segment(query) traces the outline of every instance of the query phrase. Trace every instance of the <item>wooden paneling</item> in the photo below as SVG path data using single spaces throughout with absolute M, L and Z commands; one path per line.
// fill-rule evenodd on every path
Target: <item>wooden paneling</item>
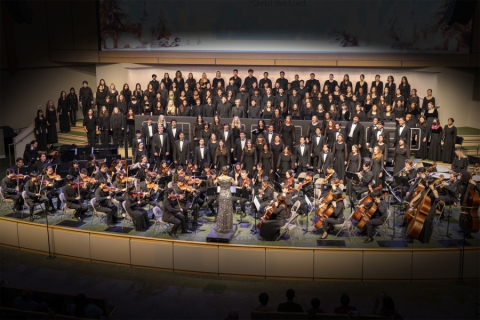
M 401 67 L 402 63 L 400 60 L 338 60 L 337 62 L 337 66 L 340 67 Z
M 99 63 L 98 51 L 94 50 L 50 50 L 50 59 L 52 62 L 63 63 L 68 63 L 73 61 L 77 62 L 86 63 Z
M 390 250 L 392 251 L 365 251 L 363 257 L 363 279 L 371 279 L 375 280 L 382 279 L 410 279 L 411 271 L 412 253 L 408 251 Z
M 174 245 L 174 269 L 177 270 L 196 272 L 213 273 L 218 274 L 218 247 L 214 246 L 200 245 L 192 245 L 176 243 Z
M 279 277 L 302 278 L 313 278 L 314 275 L 313 270 L 313 250 L 290 250 L 274 249 L 266 248 L 266 277 Z
M 412 279 L 457 279 L 459 275 L 460 250 L 451 250 L 425 251 L 413 251 L 412 268 Z
M 180 64 L 199 65 L 208 65 L 215 64 L 215 59 L 209 58 L 164 58 L 160 57 L 159 59 L 158 57 L 158 63 L 163 64 L 175 64 L 182 65 Z
M 99 60 L 102 63 L 149 63 L 154 64 L 158 63 L 158 58 L 152 58 L 144 57 L 140 58 L 134 57 L 100 57 Z
M 59 66 L 63 65 L 58 63 L 50 61 L 49 50 L 44 50 L 30 49 L 32 50 L 17 51 L 17 55 L 19 68 L 26 68 L 49 67 L 53 67 Z
M 56 229 L 52 229 L 51 236 L 51 241 L 52 245 L 51 250 L 55 253 L 69 256 L 90 259 L 90 252 L 89 233 L 85 232 L 77 232 L 55 228 Z
M 457 59 L 453 60 L 432 60 L 428 61 L 422 60 L 402 61 L 402 67 L 469 67 L 470 63 L 469 55 L 459 55 Z
M 18 246 L 18 239 L 17 224 L 18 223 L 5 220 L 0 220 L 0 243 L 2 244 L 19 247 Z
M 336 66 L 338 61 L 334 60 L 314 60 L 294 59 L 279 59 L 275 60 L 275 65 L 280 66 Z
M 216 64 L 219 65 L 238 65 L 251 66 L 255 66 L 262 65 L 271 66 L 275 65 L 275 61 L 272 59 L 247 59 L 225 58 L 217 58 L 216 60 Z
M 112 236 L 103 236 L 95 234 L 90 234 L 90 255 L 92 260 L 97 260 L 101 261 L 125 264 L 130 264 L 130 253 L 129 238 L 124 237 Z
M 219 274 L 226 274 L 251 275 L 258 276 L 265 276 L 265 248 L 250 248 L 228 247 L 223 247 L 219 247 Z
M 315 279 L 362 279 L 362 258 L 363 254 L 362 251 L 349 252 L 347 253 L 340 251 L 314 250 L 314 275 Z
M 48 252 L 47 231 L 45 225 L 37 225 L 29 223 L 18 223 L 18 230 L 19 248 L 25 248 L 40 251 Z
M 477 249 L 467 249 L 466 251 L 465 249 L 464 268 L 464 273 L 463 277 L 466 278 L 476 278 L 476 279 L 480 278 L 480 251 Z
M 168 269 L 173 269 L 173 242 L 148 241 L 144 241 L 135 239 L 130 239 L 131 259 L 131 264 L 133 265 L 150 267 Z
M 73 29 L 74 49 L 93 50 L 99 50 L 99 42 L 97 26 L 96 7 L 96 0 L 83 0 L 81 1 L 71 1 L 72 9 L 72 14 L 71 18 L 73 23 Z
M 72 14 L 71 1 L 46 1 L 48 28 L 49 49 L 73 49 L 73 37 Z

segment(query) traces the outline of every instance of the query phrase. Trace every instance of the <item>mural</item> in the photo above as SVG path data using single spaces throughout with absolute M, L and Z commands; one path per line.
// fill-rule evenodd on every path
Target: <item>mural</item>
M 472 39 L 472 14 L 464 14 L 458 20 L 458 11 L 466 1 L 450 0 L 336 0 L 225 0 L 221 1 L 199 0 L 99 0 L 100 30 L 103 50 L 130 50 L 147 51 L 152 50 L 175 51 L 220 51 L 329 53 L 397 53 L 414 52 L 469 53 Z

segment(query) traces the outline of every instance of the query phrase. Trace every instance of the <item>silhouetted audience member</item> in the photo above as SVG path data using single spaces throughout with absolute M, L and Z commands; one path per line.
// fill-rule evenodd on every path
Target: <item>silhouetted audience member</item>
M 402 319 L 402 317 L 398 315 L 396 310 L 395 309 L 395 305 L 392 298 L 389 296 L 384 295 L 381 302 L 381 306 L 380 310 L 378 310 L 380 305 L 380 297 L 377 298 L 374 305 L 372 313 L 380 315 L 387 318 Z
M 344 293 L 343 293 L 340 298 L 341 305 L 342 306 L 336 307 L 334 312 L 337 314 L 349 314 L 353 311 L 357 311 L 356 307 L 351 306 L 349 305 L 350 301 L 350 299 L 348 295 Z
M 239 318 L 238 312 L 236 310 L 232 310 L 232 312 L 231 310 L 225 319 L 226 320 L 238 320 Z
M 269 295 L 266 293 L 264 292 L 260 293 L 258 300 L 259 298 L 260 305 L 256 306 L 253 310 L 254 311 L 271 312 L 273 312 L 275 311 L 273 307 L 267 305 L 269 300 Z
M 28 290 L 23 290 L 20 295 L 13 300 L 12 305 L 13 308 L 25 311 L 36 311 L 39 309 L 39 305 L 36 301 L 32 300 L 32 292 Z
M 317 298 L 312 298 L 311 302 L 311 306 L 312 308 L 306 311 L 308 313 L 309 317 L 309 318 L 314 315 L 318 313 L 324 313 L 323 309 L 319 308 L 321 304 L 319 299 Z M 312 318 L 314 318 L 313 316 Z
M 287 301 L 288 302 L 280 303 L 277 309 L 278 312 L 303 312 L 301 305 L 294 302 L 293 301 L 293 300 L 295 296 L 295 291 L 292 289 L 288 289 L 286 293 Z
M 67 312 L 71 315 L 77 317 L 94 319 L 98 319 L 102 318 L 103 311 L 95 305 L 88 302 L 87 297 L 83 293 L 77 295 L 75 299 L 75 304 L 71 304 L 67 306 Z

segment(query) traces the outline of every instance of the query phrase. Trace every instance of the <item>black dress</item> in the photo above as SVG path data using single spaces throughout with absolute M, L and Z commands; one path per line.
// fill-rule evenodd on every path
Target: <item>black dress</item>
M 274 169 L 273 160 L 273 155 L 271 151 L 267 152 L 268 153 L 263 152 L 260 154 L 259 161 L 260 163 L 261 161 L 263 170 L 269 174 L 270 178 L 273 178 L 271 174 L 270 175 L 270 171 Z
M 457 130 L 455 126 L 449 127 L 445 124 L 444 131 L 444 141 L 442 157 L 442 161 L 446 163 L 452 163 L 455 156 L 454 152 L 455 150 L 455 142 L 457 134 Z
M 393 112 L 391 112 L 390 115 L 387 115 L 385 112 L 383 115 L 383 120 L 386 122 L 391 122 L 395 121 L 395 116 Z
M 292 155 L 286 155 L 283 153 L 282 153 L 279 158 L 277 165 L 277 168 L 280 169 L 280 172 L 284 178 L 286 172 L 289 170 L 293 169 Z
M 46 151 L 47 149 L 47 142 L 46 123 L 46 119 L 44 118 L 39 119 L 41 118 L 36 117 L 35 120 L 35 131 L 36 139 L 38 143 L 38 145 L 37 149 L 40 151 Z
M 347 171 L 350 172 L 355 173 L 360 171 L 361 165 L 361 156 L 359 152 L 355 155 L 351 152 L 348 159 L 347 167 Z M 347 194 L 350 195 L 352 191 L 352 186 L 351 179 L 347 179 Z
M 218 146 L 218 139 L 215 143 L 208 141 L 207 145 L 209 149 L 210 157 L 210 158 L 214 165 L 216 164 L 215 161 L 216 150 Z
M 285 224 L 286 214 L 286 209 L 282 206 L 278 206 L 273 209 L 273 213 L 269 220 L 263 221 L 260 230 L 260 235 L 264 240 L 269 241 L 276 241 L 280 234 L 280 228 Z
M 442 132 L 442 128 L 438 126 L 438 129 L 434 129 L 430 128 L 429 138 L 430 142 L 429 146 L 428 159 L 434 161 L 440 161 L 442 158 L 441 142 Z
M 54 107 L 54 110 L 49 110 L 51 109 L 47 108 L 45 118 L 49 125 L 47 127 L 48 131 L 47 136 L 47 143 L 50 144 L 56 143 L 58 142 L 57 129 L 57 111 Z
M 469 162 L 467 157 L 458 159 L 458 157 L 455 157 L 453 160 L 451 168 L 454 171 L 458 173 L 460 173 L 467 170 Z
M 280 134 L 282 138 L 282 140 L 285 146 L 289 146 L 291 151 L 293 149 L 295 138 L 295 127 L 292 123 L 292 125 L 288 125 L 284 124 L 282 127 Z
M 194 137 L 200 139 L 203 130 L 204 124 L 202 123 L 203 124 L 198 124 L 196 121 L 193 125 L 194 133 Z M 199 140 L 194 140 L 194 148 L 198 146 L 199 146 Z
M 271 145 L 271 149 L 273 156 L 273 162 L 274 166 L 277 166 L 279 157 L 282 152 L 284 148 L 284 147 L 283 143 L 278 144 L 272 143 Z
M 71 111 L 70 104 L 67 98 L 64 100 L 60 98 L 58 101 L 58 110 L 60 126 L 60 131 L 63 132 L 69 132 L 70 130 L 70 118 L 69 114 Z
M 371 166 L 372 164 L 372 171 L 374 175 L 374 178 L 375 182 L 374 187 L 376 187 L 383 183 L 383 173 L 381 179 L 379 174 L 383 172 L 383 156 L 377 159 L 376 159 L 372 157 L 371 162 L 372 160 Z M 401 170 L 403 167 L 400 169 Z
M 428 136 L 427 138 L 428 131 L 427 124 L 426 122 L 422 124 L 417 124 L 417 126 L 421 131 L 421 141 L 419 141 L 419 149 L 416 153 L 416 158 L 425 159 L 428 157 Z M 423 141 L 425 138 L 425 142 Z
M 437 109 L 433 109 L 432 113 L 427 111 L 425 114 L 426 121 L 429 126 L 431 126 L 435 118 L 438 118 L 438 113 Z
M 130 197 L 131 196 L 127 196 L 125 197 L 126 205 L 126 209 L 128 214 L 129 214 L 133 221 L 134 226 L 136 231 L 143 231 L 147 229 L 149 220 L 147 211 L 142 208 L 135 199 Z
M 340 180 L 344 180 L 345 170 L 345 151 L 346 153 L 345 143 L 341 143 L 335 142 L 334 145 L 332 153 L 333 153 L 334 157 L 334 169 L 337 174 L 337 176 Z
M 253 171 L 253 169 L 256 164 L 257 159 L 256 158 L 256 151 L 254 147 L 251 151 L 250 149 L 250 151 L 245 148 L 243 152 L 242 151 L 242 156 L 241 161 L 243 165 L 243 169 L 248 173 L 249 177 L 252 177 Z
M 335 129 L 327 129 L 326 132 L 327 142 L 329 146 L 330 150 L 332 150 L 333 146 L 336 141 L 335 137 L 336 135 L 336 133 Z
M 398 145 L 395 150 L 395 159 L 394 170 L 394 174 L 396 174 L 402 170 L 405 166 L 405 160 L 410 158 L 410 153 L 407 147 L 405 146 L 401 149 Z
M 221 153 L 217 155 L 216 153 L 215 161 L 216 167 L 217 165 L 217 171 L 225 166 L 229 166 L 230 164 L 230 153 L 227 149 L 226 155 Z
M 204 131 L 206 130 L 202 130 L 201 132 L 201 136 L 204 140 L 207 144 L 210 139 L 211 135 L 211 131 L 210 130 Z

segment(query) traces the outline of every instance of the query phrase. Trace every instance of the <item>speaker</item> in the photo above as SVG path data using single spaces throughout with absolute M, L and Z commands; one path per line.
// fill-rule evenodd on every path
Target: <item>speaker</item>
M 12 18 L 15 22 L 21 24 L 25 23 L 30 24 L 33 22 L 34 14 L 29 2 L 29 0 L 11 0 L 7 1 L 3 1 L 8 12 Z
M 474 14 L 477 1 L 475 0 L 451 0 L 448 7 L 446 14 L 446 20 L 448 25 L 451 25 L 455 23 L 464 24 L 468 24 L 472 18 Z

